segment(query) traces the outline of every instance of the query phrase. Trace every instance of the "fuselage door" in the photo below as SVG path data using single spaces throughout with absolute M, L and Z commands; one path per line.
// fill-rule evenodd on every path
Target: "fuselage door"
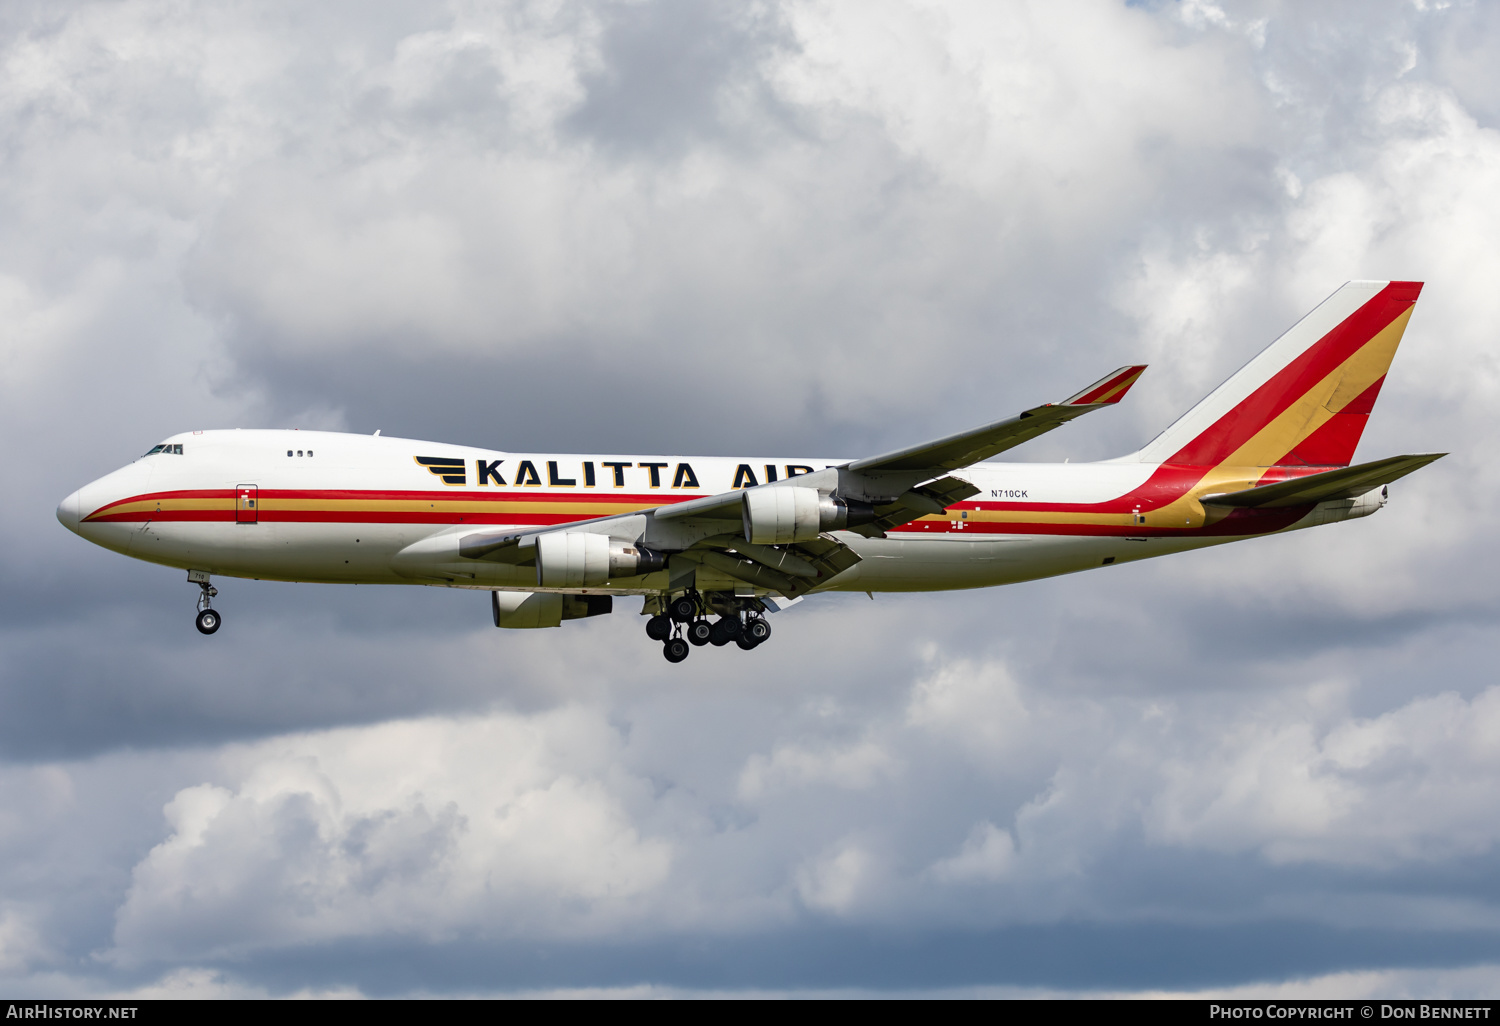
M 257 497 L 257 485 L 239 485 L 236 491 L 236 522 L 253 524 L 258 522 Z

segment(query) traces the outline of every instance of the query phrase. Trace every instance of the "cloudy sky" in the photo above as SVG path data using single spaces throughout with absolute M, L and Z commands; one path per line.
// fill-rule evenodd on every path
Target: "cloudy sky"
M 598 0 L 221 4 L 10 0 L 0 8 L 0 538 L 0 989 L 9 994 L 477 994 L 509 992 L 1492 993 L 1500 986 L 1500 681 L 1496 680 L 1500 393 L 1500 5 L 1430 0 L 1228 3 Z M 199 637 L 184 575 L 90 547 L 53 520 L 58 499 L 178 430 L 240 426 L 327 427 L 515 449 L 862 455 L 1006 416 L 1137 360 L 1153 365 L 1125 404 L 1016 450 L 1020 460 L 1109 458 L 1137 447 L 1343 281 L 1359 277 L 1428 282 L 1359 454 L 1454 453 L 1397 487 L 1380 516 L 1317 531 L 994 591 L 931 596 L 828 596 L 780 614 L 767 648 L 707 650 L 669 667 L 632 609 L 550 632 L 497 632 L 477 593 L 219 581 L 225 629 Z

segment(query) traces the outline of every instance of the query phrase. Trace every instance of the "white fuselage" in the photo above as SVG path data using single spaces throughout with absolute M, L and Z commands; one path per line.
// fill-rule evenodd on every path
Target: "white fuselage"
M 528 529 L 621 514 L 817 471 L 846 461 L 814 459 L 521 454 L 405 439 L 311 431 L 228 430 L 185 433 L 168 440 L 164 448 L 78 490 L 59 506 L 58 519 L 88 540 L 134 558 L 222 576 L 309 582 L 423 584 L 506 590 L 539 591 L 535 567 L 460 559 L 457 539 L 478 529 Z M 1222 523 L 1191 499 L 1207 485 L 1203 469 L 1115 461 L 1091 464 L 980 463 L 955 475 L 981 489 L 976 496 L 877 537 L 838 532 L 862 560 L 817 590 L 911 591 L 984 587 L 1079 571 L 1372 512 L 1349 503 Z M 588 593 L 649 594 L 666 588 L 665 571 L 585 589 Z M 695 585 L 702 591 L 744 584 L 703 567 Z M 1265 468 L 1247 468 L 1237 476 L 1217 468 L 1212 486 L 1222 490 L 1226 481 L 1252 483 Z

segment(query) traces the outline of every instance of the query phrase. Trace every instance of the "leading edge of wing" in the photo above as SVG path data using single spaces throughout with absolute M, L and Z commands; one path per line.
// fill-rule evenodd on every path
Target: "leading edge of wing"
M 955 470 L 980 462 L 1051 430 L 1085 413 L 1118 403 L 1146 369 L 1146 365 L 1131 365 L 1120 368 L 1062 402 L 1029 409 L 1017 416 L 943 438 L 874 457 L 853 461 L 847 469 L 857 472 L 931 470 L 935 472 Z
M 1325 501 L 1356 498 L 1382 485 L 1388 484 L 1422 468 L 1447 454 L 1442 452 L 1398 456 L 1233 492 L 1205 495 L 1199 501 L 1206 505 L 1247 508 L 1278 508 L 1314 504 Z

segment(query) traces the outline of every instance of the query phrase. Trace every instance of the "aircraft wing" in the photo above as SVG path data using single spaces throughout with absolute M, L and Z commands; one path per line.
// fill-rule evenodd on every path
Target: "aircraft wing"
M 1206 495 L 1199 500 L 1206 505 L 1246 508 L 1279 508 L 1314 504 L 1325 501 L 1355 498 L 1416 471 L 1447 454 L 1442 452 L 1398 456 L 1228 493 Z
M 682 561 L 704 565 L 750 584 L 794 598 L 805 594 L 856 564 L 862 559 L 842 542 L 826 534 L 809 541 L 780 546 L 755 545 L 734 531 L 701 538 L 671 557 L 676 566 Z M 589 521 L 553 527 L 504 532 L 478 532 L 461 537 L 458 550 L 463 558 L 519 565 L 533 565 L 536 549 L 521 543 L 549 531 L 587 529 Z M 615 517 L 610 517 L 591 522 L 599 526 Z M 741 493 L 734 492 L 737 503 Z
M 459 555 L 468 559 L 484 559 L 496 562 L 518 564 L 525 558 L 531 558 L 529 553 L 523 558 L 519 547 L 520 541 L 526 536 L 543 532 L 551 528 L 539 528 L 534 530 L 524 531 L 475 532 L 464 536 L 459 540 Z
M 1015 417 L 923 444 L 851 463 L 847 468 L 853 472 L 931 470 L 934 474 L 959 469 L 990 458 L 1093 410 L 1118 403 L 1146 368 L 1145 364 L 1120 368 L 1064 401 L 1027 410 Z
M 701 564 L 749 584 L 778 592 L 789 598 L 801 597 L 862 560 L 849 546 L 828 535 L 822 535 L 810 541 L 775 547 L 754 545 L 737 536 L 724 535 L 707 538 L 688 550 L 673 556 L 673 560 Z
M 459 553 L 465 558 L 526 565 L 534 559 L 533 537 L 556 530 L 607 530 L 608 521 L 643 515 L 689 533 L 691 539 L 672 558 L 700 563 L 750 583 L 798 597 L 860 561 L 860 557 L 832 534 L 825 533 L 812 541 L 777 547 L 750 544 L 740 533 L 746 490 L 734 490 L 632 513 L 550 527 L 475 532 L 459 539 Z M 867 473 L 880 482 L 902 481 L 894 487 L 878 486 L 865 492 L 873 503 L 875 519 L 851 529 L 864 536 L 883 536 L 885 531 L 923 516 L 940 514 L 949 505 L 979 493 L 974 484 L 946 473 L 986 459 L 1091 411 L 1119 402 L 1145 369 L 1144 364 L 1122 367 L 1063 402 L 1029 409 L 1016 417 L 932 442 L 844 465 L 834 480 L 854 482 Z M 821 477 L 831 469 L 808 480 L 811 487 L 827 484 Z M 784 482 L 757 488 L 788 487 Z
M 675 520 L 689 518 L 702 518 L 741 521 L 742 515 L 744 490 L 735 490 L 658 507 L 651 512 L 657 520 Z
M 528 561 L 531 557 L 529 552 L 522 553 L 520 544 L 523 539 L 554 531 L 586 529 L 590 525 L 602 525 L 614 520 L 646 513 L 658 520 L 680 520 L 690 518 L 733 521 L 737 523 L 742 520 L 743 490 L 735 490 L 627 514 L 619 514 L 555 526 L 475 532 L 464 536 L 459 543 L 460 555 L 467 558 L 515 563 Z
M 907 491 L 892 503 L 875 507 L 876 519 L 873 523 L 852 528 L 855 533 L 871 537 L 883 537 L 885 531 L 924 516 L 940 514 L 950 505 L 977 494 L 981 490 L 969 482 L 955 476 L 947 476 Z

